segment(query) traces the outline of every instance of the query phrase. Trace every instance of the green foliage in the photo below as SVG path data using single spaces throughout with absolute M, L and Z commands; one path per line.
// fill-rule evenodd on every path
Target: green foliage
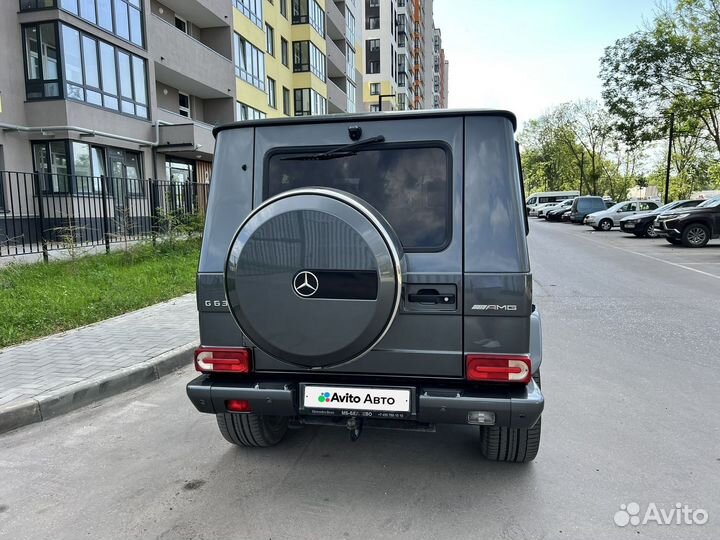
M 702 128 L 704 135 L 720 152 L 720 3 L 716 0 L 679 0 L 674 7 L 666 8 L 657 13 L 648 28 L 618 40 L 615 44 L 607 48 L 601 60 L 600 75 L 603 85 L 603 97 L 610 113 L 615 117 L 615 126 L 625 142 L 632 147 L 667 135 L 669 113 L 674 112 L 679 124 L 688 123 Z
M 73 260 L 52 262 L 48 264 L 12 265 L 0 269 L 0 340 L 1 347 L 85 325 L 194 291 L 200 240 L 193 238 L 185 241 L 138 245 L 126 250 L 108 254 L 81 257 Z

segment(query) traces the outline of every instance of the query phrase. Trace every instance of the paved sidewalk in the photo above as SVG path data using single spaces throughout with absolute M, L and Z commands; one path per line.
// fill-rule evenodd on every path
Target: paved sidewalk
M 0 350 L 0 433 L 30 423 L 40 421 L 161 377 L 174 369 L 191 361 L 192 350 L 198 341 L 198 328 L 195 295 L 190 294 L 172 300 L 84 327 Z

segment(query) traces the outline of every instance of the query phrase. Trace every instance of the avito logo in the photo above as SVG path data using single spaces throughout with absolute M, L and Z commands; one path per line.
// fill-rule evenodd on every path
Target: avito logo
M 318 401 L 321 403 L 329 403 L 358 404 L 363 403 L 367 404 L 382 405 L 382 404 L 391 405 L 395 405 L 395 397 L 375 396 L 369 394 L 365 394 L 364 398 L 358 395 L 354 395 L 350 393 L 340 394 L 336 392 L 322 392 L 318 397 Z

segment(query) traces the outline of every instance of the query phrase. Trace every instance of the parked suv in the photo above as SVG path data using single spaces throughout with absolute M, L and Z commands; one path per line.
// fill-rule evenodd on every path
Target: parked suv
M 675 209 L 695 207 L 703 201 L 700 200 L 682 200 L 669 203 L 651 212 L 632 215 L 625 217 L 619 221 L 620 229 L 624 232 L 631 233 L 639 237 L 648 237 L 653 238 L 657 236 L 654 227 L 654 222 L 657 216 L 664 213 L 669 213 Z
M 660 215 L 655 220 L 655 231 L 660 235 L 665 237 L 667 241 L 673 244 L 681 244 L 687 247 L 704 247 L 710 239 L 720 237 L 720 196 L 705 201 L 695 208 L 674 210 L 673 212 Z
M 621 219 L 642 212 L 647 212 L 652 211 L 658 208 L 658 204 L 653 201 L 625 201 L 616 204 L 607 209 L 591 213 L 586 216 L 584 223 L 592 227 L 596 230 L 610 231 L 614 226 L 618 226 Z
M 239 446 L 267 447 L 281 442 L 289 425 L 345 426 L 355 440 L 365 427 L 432 430 L 436 424 L 478 425 L 480 453 L 492 460 L 515 462 L 531 461 L 538 452 L 544 399 L 540 389 L 541 319 L 532 301 L 532 281 L 526 241 L 527 228 L 519 154 L 514 140 L 515 116 L 503 111 L 414 111 L 394 114 L 341 115 L 247 121 L 215 128 L 216 150 L 197 284 L 201 347 L 195 352 L 195 366 L 202 374 L 187 385 L 188 396 L 200 412 L 215 414 L 223 438 Z
M 596 196 L 581 196 L 574 199 L 570 212 L 569 220 L 573 223 L 582 223 L 587 215 L 593 212 L 605 210 L 606 206 L 602 197 Z

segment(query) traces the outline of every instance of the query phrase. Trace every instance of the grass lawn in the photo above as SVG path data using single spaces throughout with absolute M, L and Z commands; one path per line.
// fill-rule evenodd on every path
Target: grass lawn
M 52 262 L 48 264 L 14 265 L 0 269 L 0 347 L 5 347 L 31 339 L 52 334 L 105 319 L 194 291 L 199 252 L 199 239 L 152 245 L 140 245 L 124 251 L 78 258 L 74 260 Z

